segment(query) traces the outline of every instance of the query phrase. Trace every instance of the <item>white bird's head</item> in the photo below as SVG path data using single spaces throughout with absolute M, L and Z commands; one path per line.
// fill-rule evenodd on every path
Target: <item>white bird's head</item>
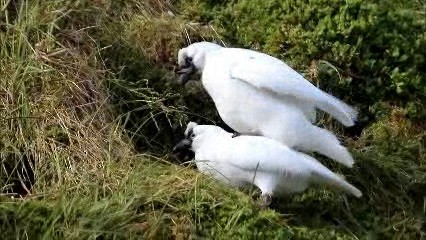
M 205 61 L 205 57 L 208 52 L 216 50 L 223 48 L 219 45 L 214 43 L 208 42 L 197 42 L 179 50 L 178 55 L 178 66 L 181 70 L 177 73 L 181 74 L 180 78 L 179 83 L 184 84 L 189 80 L 189 76 L 194 72 L 201 73 L 203 72 Z
M 230 138 L 232 134 L 229 133 L 217 126 L 211 125 L 199 125 L 193 121 L 188 124 L 184 134 L 184 138 L 173 148 L 173 153 L 179 153 L 183 154 L 191 152 L 189 151 L 195 152 L 201 144 L 205 143 L 205 139 L 209 140 L 213 139 L 218 136 L 226 135 Z M 181 157 L 186 157 L 182 155 Z

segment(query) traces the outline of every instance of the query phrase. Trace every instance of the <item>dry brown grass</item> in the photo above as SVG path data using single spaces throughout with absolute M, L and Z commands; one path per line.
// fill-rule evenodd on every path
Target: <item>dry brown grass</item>
M 155 16 L 146 12 L 134 16 L 129 22 L 125 30 L 125 36 L 127 36 L 127 41 L 143 53 L 143 55 L 155 63 L 167 68 L 173 68 L 176 64 L 177 50 L 193 42 L 202 41 L 200 40 L 208 41 L 219 40 L 220 37 L 213 27 L 209 25 L 204 25 L 197 23 L 189 23 L 169 10 Z
M 90 39 L 85 29 L 69 30 L 74 28 L 72 24 L 53 33 L 52 29 L 63 15 L 47 11 L 44 16 L 38 11 L 45 5 L 24 2 L 20 11 L 21 15 L 6 25 L 8 31 L 3 34 L 2 44 L 3 54 L 2 64 L 1 99 L 1 128 L 4 129 L 2 136 L 2 159 L 6 159 L 8 165 L 12 164 L 17 158 L 30 164 L 32 169 L 25 169 L 4 172 L 9 176 L 2 185 L 13 187 L 8 184 L 16 178 L 33 178 L 29 176 L 22 176 L 17 172 L 31 172 L 56 174 L 49 179 L 54 183 L 62 174 L 50 161 L 57 159 L 60 166 L 72 170 L 65 173 L 77 177 L 82 169 L 89 172 L 97 172 L 106 158 L 120 159 L 120 156 L 130 156 L 131 147 L 120 132 L 109 104 L 108 95 L 102 85 L 107 76 L 107 71 L 102 65 L 94 42 L 88 41 L 81 45 L 74 37 Z M 24 190 L 37 193 L 37 189 L 30 189 L 28 184 Z M 33 18 L 29 27 L 27 24 L 29 15 Z

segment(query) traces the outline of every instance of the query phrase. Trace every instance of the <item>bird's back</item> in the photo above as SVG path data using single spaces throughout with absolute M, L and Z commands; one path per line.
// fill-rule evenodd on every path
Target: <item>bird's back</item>
M 265 137 L 257 136 L 239 136 L 232 139 L 229 135 L 221 137 L 213 137 L 206 139 L 205 148 L 201 148 L 196 154 L 197 167 L 203 172 L 228 183 L 235 186 L 241 186 L 245 184 L 249 184 L 255 181 L 261 182 L 276 181 L 276 194 L 285 194 L 302 191 L 310 185 L 311 175 L 311 165 L 306 162 L 305 155 L 297 152 L 280 143 Z
M 291 172 L 295 174 L 306 174 L 308 170 L 304 153 L 297 152 L 275 140 L 260 136 L 247 136 L 244 135 L 233 138 L 225 135 L 219 145 L 217 140 L 208 144 L 209 148 L 208 152 L 216 159 L 215 161 L 225 162 L 243 169 L 253 170 L 256 169 L 269 172 Z
M 260 123 L 271 124 L 276 124 L 281 123 L 281 125 L 287 124 L 289 129 L 300 129 L 294 126 L 301 122 L 293 119 L 305 118 L 312 122 L 315 117 L 313 106 L 299 101 L 295 98 L 289 97 L 287 98 L 278 96 L 257 88 L 243 81 L 232 79 L 229 74 L 232 67 L 238 60 L 238 56 L 242 56 L 247 54 L 237 49 L 229 49 L 226 48 L 213 52 L 208 56 L 202 76 L 202 81 L 203 85 L 213 100 L 220 116 L 226 124 L 236 131 L 247 134 L 261 134 Z M 237 53 L 236 58 L 233 53 Z

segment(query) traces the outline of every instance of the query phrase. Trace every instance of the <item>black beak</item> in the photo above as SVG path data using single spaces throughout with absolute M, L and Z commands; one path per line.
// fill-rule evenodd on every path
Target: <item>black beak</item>
M 179 71 L 176 73 L 180 74 L 179 80 L 178 83 L 182 85 L 184 85 L 189 79 L 191 74 L 195 72 L 195 67 L 192 62 L 192 58 L 189 57 L 185 59 L 185 65 L 181 67 Z
M 188 160 L 194 157 L 194 153 L 191 150 L 191 144 L 192 144 L 191 140 L 187 139 L 184 139 L 179 142 L 179 143 L 175 145 L 172 152 L 179 160 L 183 162 Z
M 179 143 L 175 145 L 173 149 L 173 153 L 177 153 L 182 151 L 189 150 L 191 147 L 192 142 L 188 139 L 184 139 L 179 142 Z

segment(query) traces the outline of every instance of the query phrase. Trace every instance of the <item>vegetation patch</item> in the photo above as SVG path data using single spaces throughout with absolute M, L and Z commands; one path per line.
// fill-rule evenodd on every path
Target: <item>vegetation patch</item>
M 312 81 L 318 83 L 322 89 L 329 91 L 361 109 L 361 121 L 365 123 L 384 115 L 388 114 L 389 108 L 384 108 L 383 103 L 389 103 L 405 108 L 409 117 L 420 120 L 425 118 L 425 100 L 426 39 L 425 4 L 418 1 L 375 1 L 367 3 L 361 0 L 339 1 L 306 1 L 242 0 L 230 1 L 187 0 L 179 2 L 182 13 L 188 18 L 220 26 L 219 33 L 233 45 L 257 49 L 281 58 L 300 71 L 307 73 Z
M 265 1 L 208 1 L 204 0 L 160 1 L 32 1 L 1 1 L 0 14 L 0 239 L 38 238 L 59 239 L 121 239 L 160 238 L 327 239 L 386 238 L 420 239 L 424 237 L 426 184 L 425 129 L 420 106 L 424 101 L 424 41 L 424 6 L 415 1 L 409 4 L 376 2 L 367 4 L 354 0 L 344 2 L 304 1 L 287 2 Z M 201 40 L 218 40 L 233 45 L 258 49 L 287 60 L 326 90 L 361 108 L 365 126 L 352 138 L 342 138 L 357 160 L 354 169 L 346 169 L 318 156 L 317 158 L 363 191 L 364 197 L 357 199 L 324 189 L 317 189 L 276 201 L 272 209 L 260 210 L 256 204 L 257 189 L 239 190 L 227 187 L 200 174 L 190 165 L 178 163 L 170 155 L 170 149 L 182 136 L 185 125 L 189 120 L 226 126 L 219 119 L 213 103 L 197 81 L 184 87 L 176 85 L 175 65 L 177 50 L 191 42 Z M 337 129 L 327 118 L 321 118 L 320 124 Z

